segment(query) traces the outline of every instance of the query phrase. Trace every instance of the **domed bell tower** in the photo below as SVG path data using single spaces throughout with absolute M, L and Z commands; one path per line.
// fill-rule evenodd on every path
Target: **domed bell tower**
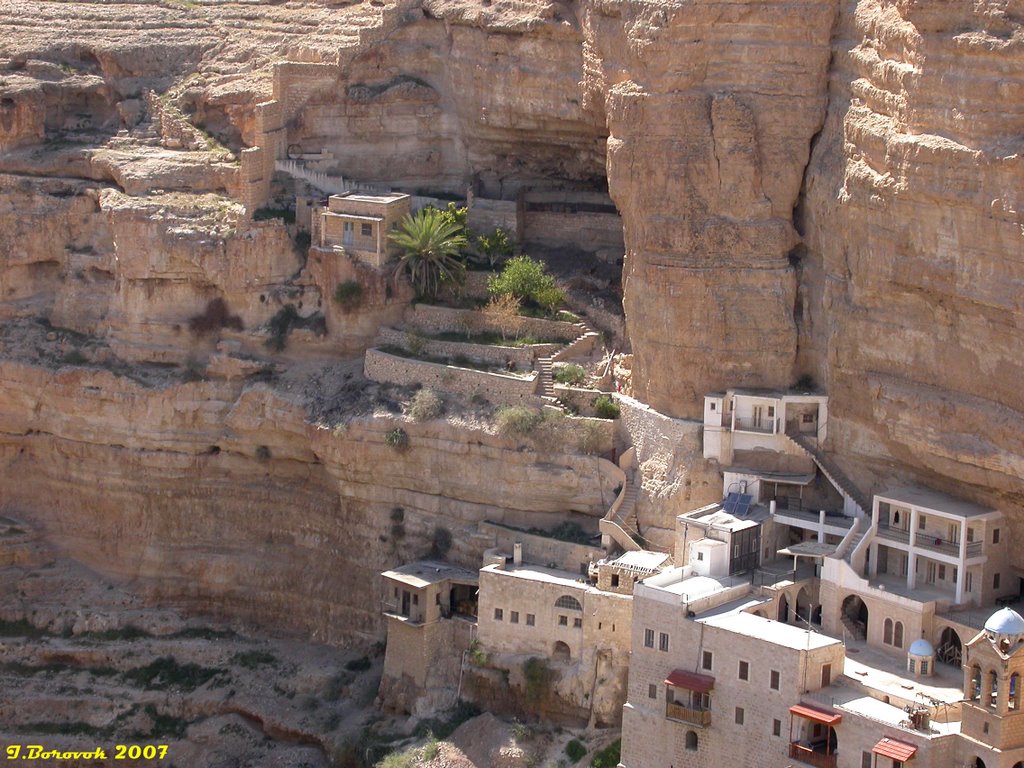
M 992 615 L 985 623 L 984 630 L 966 645 L 963 667 L 965 696 L 961 734 L 968 740 L 965 744 L 968 754 L 976 751 L 987 768 L 1009 768 L 1024 759 L 1024 712 L 1022 708 L 1021 687 L 1024 680 L 1024 618 L 1012 609 L 1003 608 Z M 971 748 L 970 741 L 977 742 L 976 749 Z M 985 745 L 999 751 L 985 750 Z

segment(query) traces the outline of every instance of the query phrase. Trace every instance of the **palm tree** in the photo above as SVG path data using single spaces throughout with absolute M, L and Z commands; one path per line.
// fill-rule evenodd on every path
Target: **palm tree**
M 389 234 L 389 239 L 403 251 L 396 273 L 406 272 L 421 296 L 435 297 L 442 283 L 453 282 L 457 284 L 464 280 L 465 265 L 460 258 L 460 253 L 468 244 L 464 228 L 435 208 L 423 208 L 414 215 L 405 215 L 397 230 Z

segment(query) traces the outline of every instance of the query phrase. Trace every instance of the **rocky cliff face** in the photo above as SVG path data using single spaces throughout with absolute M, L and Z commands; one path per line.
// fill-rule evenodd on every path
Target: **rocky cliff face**
M 967 494 L 1020 511 L 1023 444 L 1019 432 L 1024 405 L 1017 382 L 1022 378 L 1020 285 L 1024 271 L 1022 225 L 1024 94 L 1024 32 L 1020 11 L 999 3 L 896 6 L 862 2 L 843 7 L 836 38 L 828 117 L 809 167 L 799 220 L 807 248 L 800 265 L 800 355 L 805 369 L 813 371 L 830 393 L 830 424 L 835 450 L 857 462 L 865 489 L 886 483 L 903 473 L 954 493 Z
M 428 191 L 466 189 L 511 199 L 524 187 L 609 188 L 625 227 L 624 308 L 634 357 L 633 394 L 667 414 L 694 418 L 704 392 L 732 386 L 784 387 L 808 373 L 829 392 L 832 445 L 865 491 L 898 479 L 915 479 L 1018 512 L 1022 509 L 1021 374 L 1024 13 L 1015 2 L 882 4 L 870 0 L 737 3 L 621 0 L 364 3 L 344 7 L 310 0 L 291 3 L 167 3 L 124 15 L 115 3 L 35 3 L 16 7 L 17 28 L 0 57 L 0 318 L 42 318 L 92 338 L 54 335 L 55 349 L 25 356 L 9 333 L 4 339 L 4 478 L 22 477 L 29 455 L 33 471 L 0 499 L 35 516 L 90 562 L 127 575 L 160 575 L 168 594 L 245 613 L 231 585 L 243 574 L 261 584 L 252 615 L 286 615 L 296 599 L 295 582 L 322 584 L 304 621 L 310 632 L 326 637 L 330 611 L 357 610 L 351 631 L 370 631 L 373 611 L 328 562 L 335 552 L 362 582 L 390 557 L 378 517 L 397 506 L 419 509 L 420 528 L 472 520 L 496 495 L 489 479 L 507 477 L 502 503 L 540 513 L 574 507 L 596 509 L 595 472 L 569 459 L 522 455 L 492 438 L 423 433 L 427 450 L 397 457 L 380 446 L 381 425 L 370 419 L 341 436 L 323 432 L 278 389 L 242 384 L 240 370 L 273 359 L 284 369 L 363 349 L 380 323 L 393 322 L 405 297 L 376 282 L 360 315 L 342 316 L 323 291 L 351 275 L 312 264 L 283 223 L 252 222 L 239 204 L 239 149 L 264 142 L 273 109 L 288 113 L 275 140 L 285 154 L 315 154 L 320 169 L 368 181 L 390 180 Z M 684 471 L 659 451 L 646 457 L 641 516 L 659 528 Z M 153 364 L 215 370 L 216 382 L 142 387 L 125 378 Z M 267 351 L 268 323 L 287 305 L 307 321 L 280 354 Z M 153 91 L 164 113 L 210 135 L 205 149 L 153 129 Z M 326 64 L 312 80 L 272 91 L 272 61 Z M 206 337 L 189 329 L 216 298 L 239 320 Z M 76 353 L 119 374 L 52 368 Z

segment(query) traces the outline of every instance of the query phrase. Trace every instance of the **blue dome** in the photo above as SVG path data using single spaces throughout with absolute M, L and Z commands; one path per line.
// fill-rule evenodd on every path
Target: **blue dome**
M 1024 635 L 1024 617 L 1008 607 L 1004 607 L 992 615 L 986 622 L 984 626 L 985 631 L 999 635 Z
M 933 646 L 926 640 L 922 638 L 921 639 L 915 640 L 909 647 L 908 651 L 910 655 L 919 656 L 933 656 L 935 653 Z

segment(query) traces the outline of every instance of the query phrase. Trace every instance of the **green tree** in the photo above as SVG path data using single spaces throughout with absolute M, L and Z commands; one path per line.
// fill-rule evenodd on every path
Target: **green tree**
M 513 244 L 507 233 L 501 228 L 497 228 L 489 234 L 479 235 L 476 239 L 477 250 L 492 269 L 498 264 L 512 256 L 513 250 Z
M 435 297 L 442 284 L 450 282 L 460 284 L 465 278 L 465 265 L 461 258 L 461 252 L 468 245 L 464 228 L 451 219 L 447 212 L 432 208 L 424 208 L 415 214 L 405 216 L 396 231 L 389 234 L 389 239 L 403 251 L 396 273 L 406 272 L 420 296 Z
M 507 262 L 502 272 L 488 280 L 488 290 L 494 296 L 511 295 L 523 302 L 531 302 L 551 311 L 564 301 L 564 294 L 555 284 L 554 278 L 546 272 L 544 264 L 525 255 L 521 255 L 513 258 Z

